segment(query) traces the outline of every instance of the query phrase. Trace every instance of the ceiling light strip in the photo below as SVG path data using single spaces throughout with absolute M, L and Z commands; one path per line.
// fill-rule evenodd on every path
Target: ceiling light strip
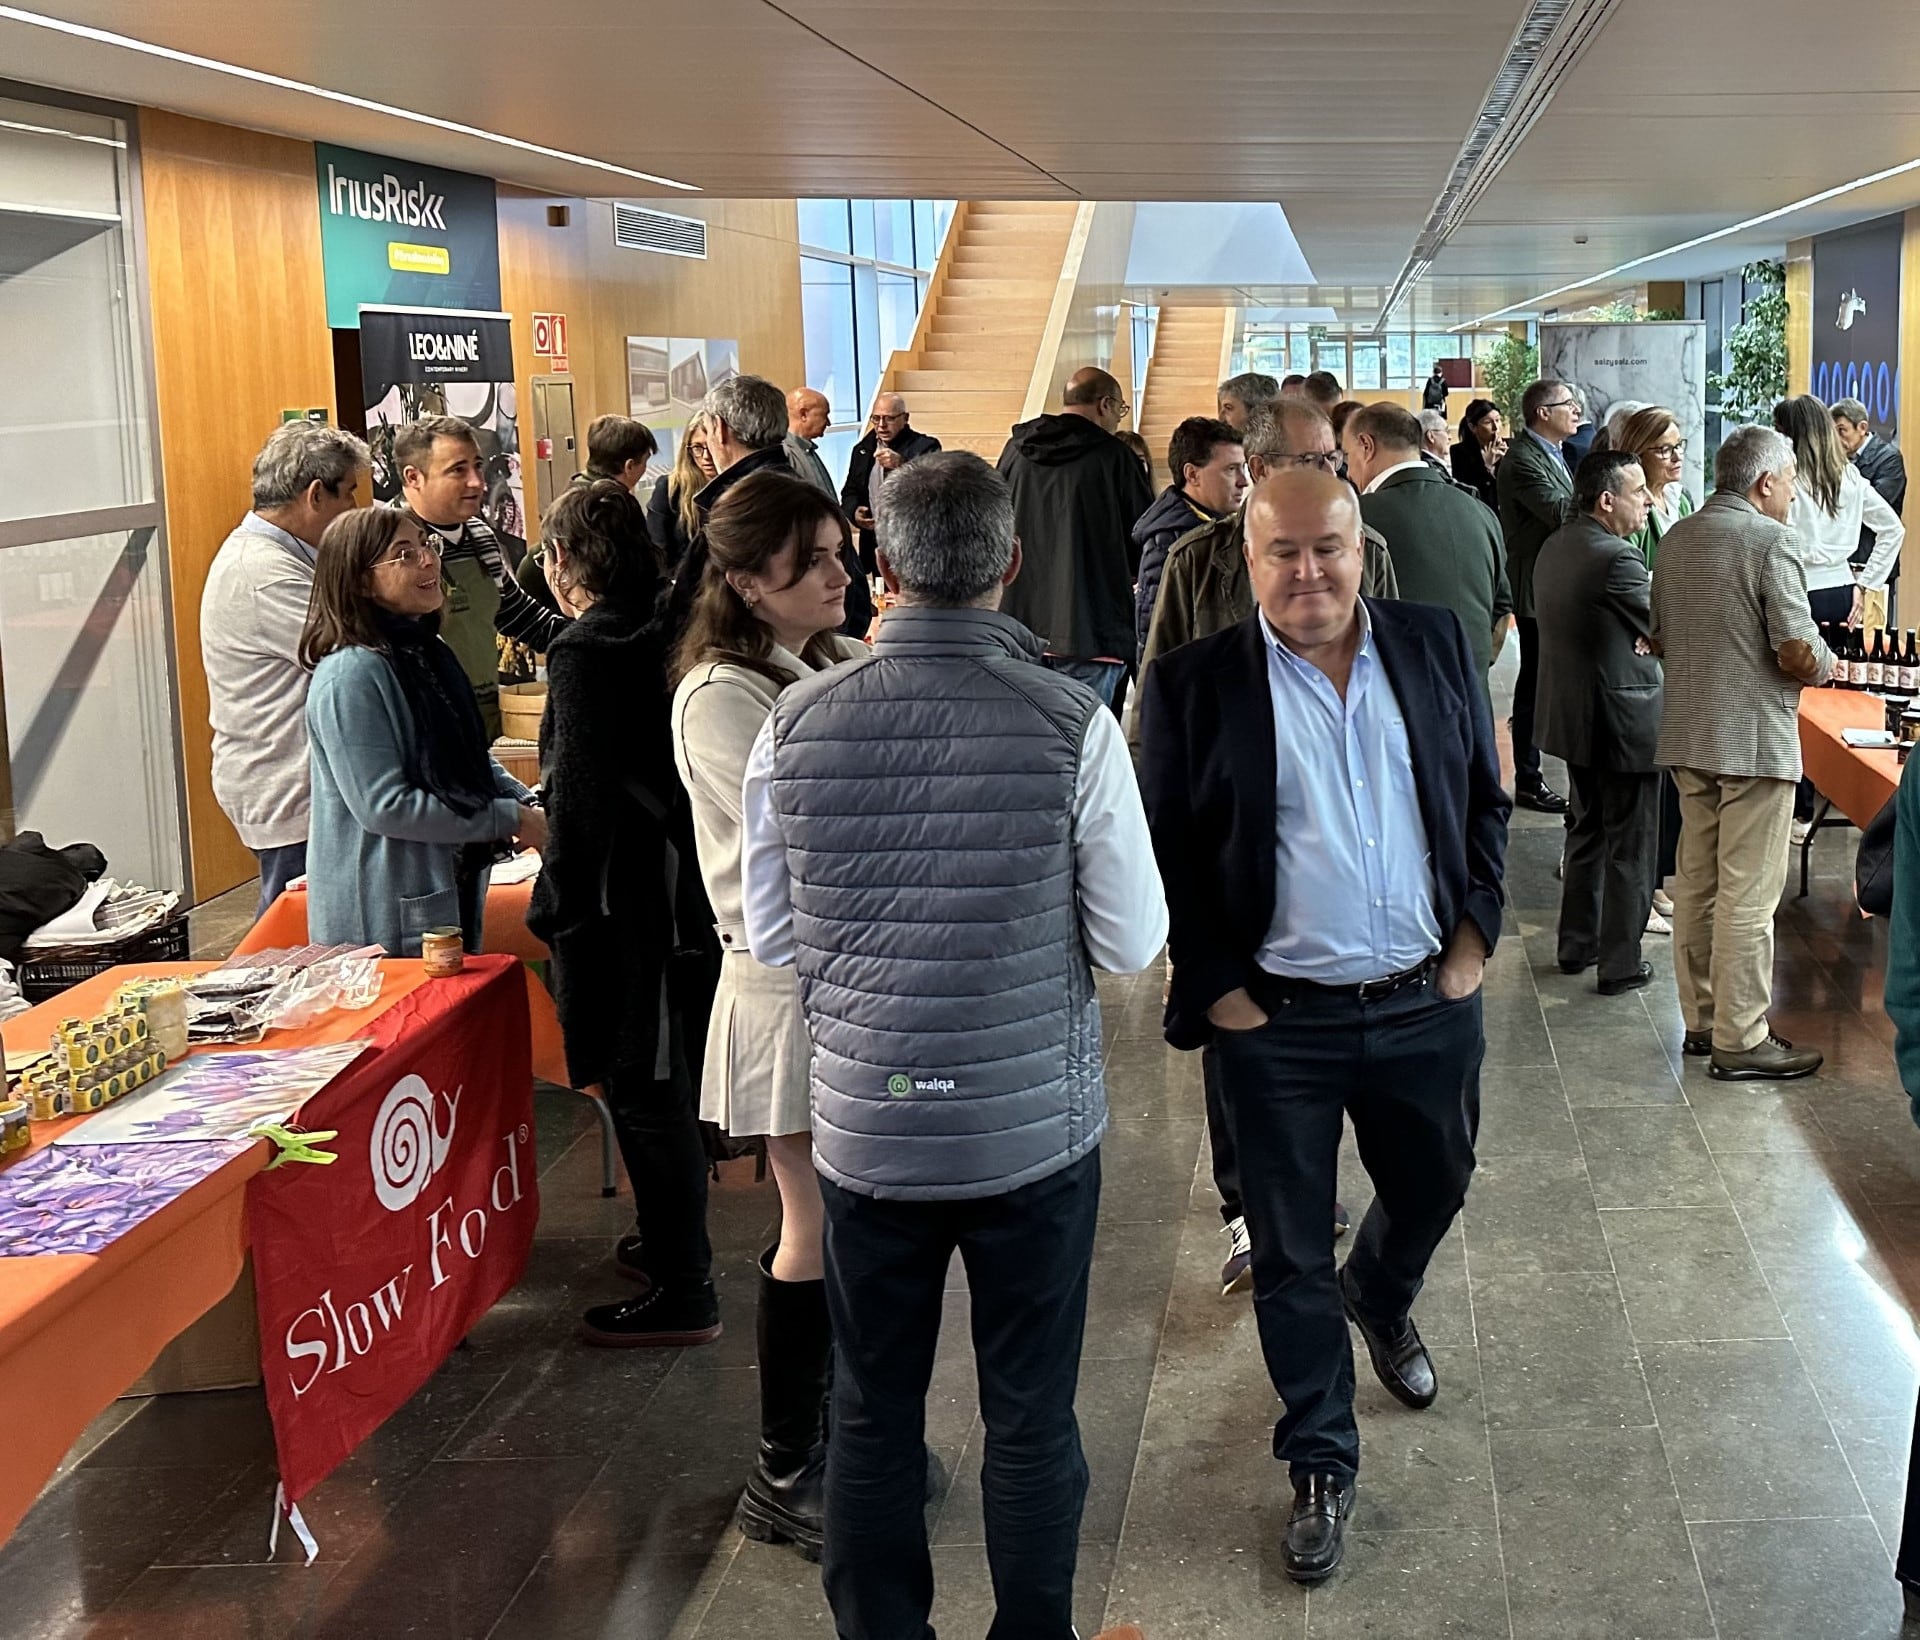
M 1619 0 L 1533 0 L 1518 26 L 1424 226 L 1386 298 L 1373 329 L 1382 331 L 1547 107 L 1565 75 L 1604 26 Z
M 527 153 L 674 190 L 698 192 L 697 186 L 597 159 L 304 82 L 1 4 L 0 22 L 14 22 L 93 43 L 102 44 L 275 88 L 294 92 L 425 127 L 457 134 Z
M 1450 334 L 1537 306 L 1562 295 L 1585 290 L 1667 257 L 1695 249 L 1762 226 L 1870 186 L 1920 170 L 1920 159 L 1914 159 L 1843 183 L 1750 218 L 1626 261 L 1606 270 L 1493 311 L 1450 328 Z

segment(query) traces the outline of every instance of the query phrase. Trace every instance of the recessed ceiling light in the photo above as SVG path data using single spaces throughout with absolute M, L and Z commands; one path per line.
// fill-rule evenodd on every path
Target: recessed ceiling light
M 1664 258 L 1736 235 L 1867 187 L 1920 170 L 1920 159 L 1914 159 L 1846 182 L 1737 223 L 1630 260 L 1576 282 L 1557 287 L 1529 299 L 1493 311 L 1452 329 L 1464 329 L 1532 307 L 1561 295 L 1589 288 Z
M 451 132 L 508 148 L 679 191 L 701 191 L 693 185 L 597 159 L 269 73 L 1 4 L 0 21 L 11 21 L 284 90 L 288 90 L 425 127 Z

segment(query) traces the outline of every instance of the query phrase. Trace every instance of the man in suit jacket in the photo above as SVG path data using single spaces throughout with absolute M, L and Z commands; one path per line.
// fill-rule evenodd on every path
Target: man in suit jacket
M 841 505 L 857 528 L 859 557 L 862 568 L 869 578 L 878 574 L 873 509 L 886 476 L 912 460 L 941 450 L 940 440 L 910 427 L 907 401 L 895 392 L 876 396 L 867 431 L 851 452 L 846 481 L 841 493 Z
M 1680 795 L 1681 823 L 1674 896 L 1674 959 L 1687 1055 L 1711 1055 L 1710 1075 L 1723 1080 L 1781 1079 L 1808 1075 L 1822 1063 L 1819 1052 L 1794 1048 L 1768 1030 L 1774 915 L 1786 878 L 1794 789 L 1801 772 L 1797 703 L 1802 686 L 1825 680 L 1833 662 L 1808 609 L 1804 571 L 1787 518 L 1795 487 L 1794 446 L 1771 428 L 1741 426 L 1728 435 L 1715 456 L 1715 493 L 1663 537 L 1653 573 L 1652 639 L 1664 657 L 1665 691 L 1656 761 L 1671 768 Z
M 1422 458 L 1422 424 L 1410 413 L 1388 402 L 1363 407 L 1349 418 L 1341 436 L 1350 481 L 1360 490 L 1362 519 L 1389 542 L 1401 599 L 1451 608 L 1460 618 L 1481 669 L 1482 683 L 1503 643 L 1512 609 L 1501 535 L 1496 518 L 1474 494 Z
M 1654 761 L 1662 701 L 1662 671 L 1650 648 L 1650 573 L 1631 538 L 1644 524 L 1652 501 L 1641 466 L 1628 452 L 1608 451 L 1587 456 L 1575 475 L 1578 515 L 1545 541 L 1535 566 L 1534 597 L 1542 644 L 1537 717 L 1539 744 L 1568 764 L 1571 804 L 1558 932 L 1558 960 L 1563 973 L 1577 974 L 1598 966 L 1598 989 L 1607 996 L 1645 987 L 1653 972 L 1640 953 L 1656 880 L 1661 776 Z
M 1535 707 L 1540 644 L 1533 599 L 1533 566 L 1542 544 L 1574 511 L 1573 483 L 1561 449 L 1581 424 L 1581 404 L 1575 392 L 1562 381 L 1543 379 L 1530 384 L 1521 398 L 1522 429 L 1494 474 L 1519 640 L 1520 666 L 1515 685 L 1511 725 L 1517 804 L 1541 813 L 1565 814 L 1567 801 L 1543 782 L 1535 736 Z
M 1833 404 L 1831 411 L 1835 429 L 1853 464 L 1898 516 L 1903 512 L 1907 482 L 1904 459 L 1898 448 L 1872 432 L 1867 407 L 1857 399 L 1844 399 Z M 1863 565 L 1870 557 L 1875 541 L 1875 533 L 1863 526 L 1859 545 L 1851 561 Z M 1889 578 L 1889 584 L 1898 579 L 1897 559 Z
M 1459 620 L 1445 609 L 1361 598 L 1362 528 L 1354 492 L 1329 472 L 1293 469 L 1264 479 L 1245 508 L 1246 554 L 1257 608 L 1241 623 L 1161 655 L 1144 676 L 1142 788 L 1170 908 L 1172 977 L 1165 1036 L 1182 1050 L 1212 1044 L 1237 1147 L 1251 1242 L 1258 1327 L 1270 1378 L 1284 1405 L 1273 1443 L 1295 1487 L 1284 1561 L 1295 1580 L 1315 1583 L 1339 1564 L 1359 1456 L 1347 1314 L 1359 1326 L 1380 1381 L 1408 1407 L 1430 1406 L 1439 1387 L 1410 1312 L 1430 1257 L 1461 1207 L 1473 1167 L 1484 1039 L 1478 988 L 1498 933 L 1508 812 L 1480 669 Z M 1376 1194 L 1343 1272 L 1335 1272 L 1332 1207 L 1343 1112 L 1350 1112 Z

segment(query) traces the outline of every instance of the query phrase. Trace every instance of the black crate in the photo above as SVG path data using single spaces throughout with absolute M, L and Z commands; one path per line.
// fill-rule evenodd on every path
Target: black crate
M 120 943 L 91 948 L 67 948 L 18 964 L 17 979 L 22 997 L 30 1003 L 42 1002 L 112 967 L 124 964 L 187 961 L 190 949 L 188 916 L 183 912 L 168 921 Z

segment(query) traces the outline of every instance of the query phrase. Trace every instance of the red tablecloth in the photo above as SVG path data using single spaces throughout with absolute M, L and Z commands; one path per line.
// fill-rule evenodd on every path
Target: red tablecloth
M 1806 689 L 1800 696 L 1799 728 L 1805 777 L 1854 825 L 1864 829 L 1892 796 L 1900 781 L 1901 769 L 1894 751 L 1859 749 L 1846 745 L 1840 734 L 1847 727 L 1886 728 L 1884 703 L 1877 697 L 1850 690 Z
M 257 1143 L 96 1254 L 0 1258 L 0 1404 L 12 1408 L 0 1470 L 0 1540 L 10 1533 L 88 1423 L 141 1376 L 164 1346 L 224 1297 L 238 1279 L 247 1247 L 244 1210 L 246 1187 L 270 1157 L 270 1146 Z M 5 1022 L 5 1040 L 16 1048 L 46 1041 L 62 1017 L 96 1013 L 122 982 L 140 975 L 202 973 L 214 963 L 128 965 L 110 970 Z M 307 1029 L 273 1033 L 272 1046 L 298 1047 L 341 1042 L 361 1034 L 427 982 L 418 962 L 389 961 L 381 996 L 369 1010 L 331 1015 Z M 84 1117 L 33 1126 L 35 1150 Z
M 533 884 L 529 882 L 490 886 L 486 902 L 483 933 L 483 950 L 517 956 L 526 964 L 547 960 L 547 948 L 527 930 L 525 920 Z M 528 967 L 526 977 L 531 1024 L 534 1076 L 560 1086 L 570 1086 L 563 1040 L 553 1000 L 537 975 Z M 309 941 L 305 886 L 297 885 L 283 892 L 240 941 L 234 954 L 243 955 L 262 950 L 305 946 Z

